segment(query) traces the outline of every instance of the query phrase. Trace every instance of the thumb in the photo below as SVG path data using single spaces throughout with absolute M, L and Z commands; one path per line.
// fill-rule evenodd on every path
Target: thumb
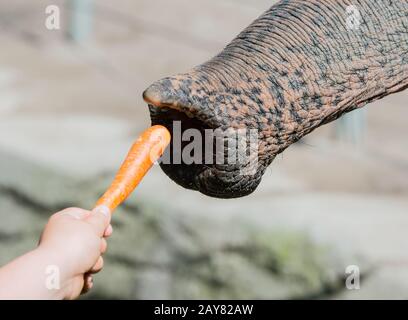
M 98 234 L 98 235 L 103 236 L 104 233 L 107 227 L 109 226 L 111 218 L 111 214 L 110 209 L 106 206 L 98 206 L 92 210 L 91 215 L 85 220 L 89 223 L 93 226 L 94 226 L 95 230 Z

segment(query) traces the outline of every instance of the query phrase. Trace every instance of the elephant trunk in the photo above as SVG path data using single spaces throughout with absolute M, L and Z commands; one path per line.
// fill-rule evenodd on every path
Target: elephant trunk
M 407 1 L 371 0 L 338 0 L 316 1 L 287 0 L 279 2 L 248 27 L 217 56 L 187 73 L 163 79 L 155 83 L 144 92 L 144 99 L 149 105 L 153 124 L 162 124 L 172 130 L 174 121 L 179 119 L 182 133 L 191 128 L 202 132 L 211 129 L 252 129 L 258 131 L 257 141 L 256 170 L 244 175 L 242 168 L 253 167 L 251 159 L 232 164 L 205 163 L 205 155 L 200 156 L 202 163 L 171 162 L 162 164 L 163 170 L 174 180 L 183 186 L 214 197 L 229 198 L 247 195 L 256 189 L 266 168 L 280 152 L 316 128 L 336 119 L 346 113 L 392 93 L 405 89 L 408 85 L 408 6 Z M 230 136 L 224 136 L 224 143 L 233 140 Z M 251 150 L 247 143 L 245 151 Z M 172 152 L 177 147 L 172 145 Z

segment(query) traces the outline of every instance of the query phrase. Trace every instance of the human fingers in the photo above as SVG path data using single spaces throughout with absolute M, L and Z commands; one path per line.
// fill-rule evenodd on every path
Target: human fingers
M 113 232 L 113 228 L 111 224 L 106 228 L 106 229 L 103 236 L 106 238 L 111 236 Z
M 103 257 L 101 256 L 100 256 L 95 264 L 91 269 L 89 272 L 93 274 L 96 273 L 97 273 L 102 270 L 104 263 Z
M 92 210 L 90 216 L 85 220 L 93 226 L 98 235 L 102 237 L 104 234 L 109 225 L 111 217 L 110 209 L 108 207 L 104 206 L 99 206 Z
M 104 254 L 107 250 L 107 240 L 104 238 L 102 238 L 101 241 L 101 254 Z

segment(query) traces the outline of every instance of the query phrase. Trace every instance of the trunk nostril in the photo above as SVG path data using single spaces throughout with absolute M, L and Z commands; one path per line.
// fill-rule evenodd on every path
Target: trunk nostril
M 180 104 L 185 104 L 189 101 L 185 101 L 185 96 L 180 88 L 181 85 L 180 80 L 168 78 L 165 78 L 153 84 L 143 92 L 143 98 L 147 103 L 156 107 L 175 107 Z
M 157 107 L 161 107 L 164 99 L 163 90 L 160 90 L 157 85 L 154 84 L 147 89 L 143 92 L 143 99 L 149 104 Z

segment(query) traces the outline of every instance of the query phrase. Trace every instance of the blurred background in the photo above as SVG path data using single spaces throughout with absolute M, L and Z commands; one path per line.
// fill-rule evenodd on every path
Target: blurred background
M 96 277 L 95 289 L 84 298 L 190 299 L 203 298 L 330 298 L 334 299 L 389 298 L 408 298 L 408 140 L 408 91 L 388 97 L 316 131 L 278 157 L 267 171 L 258 190 L 249 197 L 231 200 L 217 200 L 183 189 L 172 182 L 156 166 L 113 219 L 114 230 L 104 271 Z M 155 80 L 184 71 L 211 58 L 245 27 L 276 1 L 269 0 L 119 0 L 115 1 L 101 0 L 0 0 L 0 265 L 35 246 L 41 230 L 51 213 L 68 206 L 91 207 L 109 183 L 135 137 L 150 124 L 147 107 L 141 93 Z M 348 290 L 345 285 L 346 267 L 358 265 L 361 277 L 359 290 Z M 45 21 L 55 10 L 45 11 L 52 4 L 60 11 L 60 29 L 48 30 Z

